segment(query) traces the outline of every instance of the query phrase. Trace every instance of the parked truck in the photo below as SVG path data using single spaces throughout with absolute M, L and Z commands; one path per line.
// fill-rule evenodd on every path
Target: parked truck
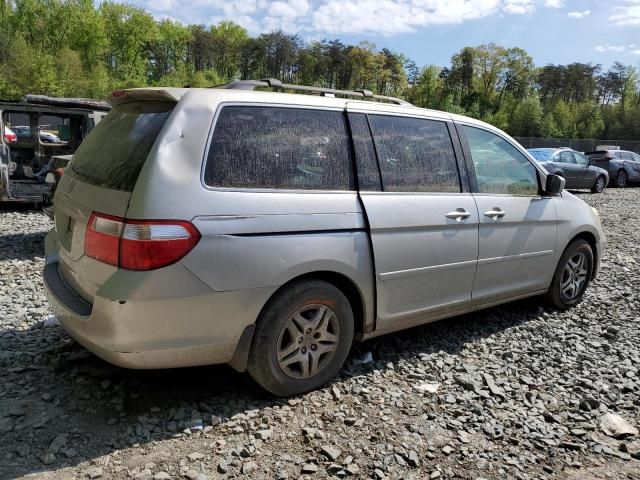
M 53 194 L 66 165 L 78 147 L 95 126 L 111 108 L 107 103 L 94 100 L 77 98 L 59 98 L 36 95 L 28 95 L 18 101 L 0 101 L 0 202 L 30 203 L 43 206 L 47 212 L 53 198 Z

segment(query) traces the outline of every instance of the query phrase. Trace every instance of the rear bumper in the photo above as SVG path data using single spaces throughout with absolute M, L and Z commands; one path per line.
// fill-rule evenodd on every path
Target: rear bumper
M 134 272 L 119 270 L 100 288 L 91 303 L 81 298 L 64 280 L 58 272 L 58 258 L 55 232 L 50 232 L 45 240 L 46 264 L 43 275 L 46 294 L 53 311 L 69 335 L 86 348 L 107 362 L 126 368 L 143 369 L 170 368 L 212 364 L 229 363 L 233 358 L 244 329 L 255 322 L 260 310 L 275 288 L 221 292 L 214 292 L 180 264 L 149 272 Z

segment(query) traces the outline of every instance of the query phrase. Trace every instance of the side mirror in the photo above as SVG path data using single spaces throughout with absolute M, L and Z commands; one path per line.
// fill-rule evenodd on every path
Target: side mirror
M 563 177 L 555 174 L 548 174 L 546 178 L 545 192 L 549 194 L 557 194 L 561 193 L 564 189 L 566 181 Z

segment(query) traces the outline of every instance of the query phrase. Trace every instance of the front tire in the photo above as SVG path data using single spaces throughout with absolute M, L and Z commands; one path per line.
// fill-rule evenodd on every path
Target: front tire
M 596 180 L 591 190 L 592 193 L 602 193 L 606 185 L 606 180 L 604 176 L 600 175 Z
M 548 303 L 560 310 L 566 310 L 580 303 L 593 275 L 594 261 L 594 254 L 592 249 L 588 242 L 582 239 L 578 239 L 570 244 L 566 249 L 557 265 L 551 285 L 545 296 Z
M 628 175 L 626 171 L 625 170 L 621 170 L 617 172 L 616 181 L 616 186 L 619 188 L 623 188 L 627 187 L 628 183 Z
M 327 282 L 316 280 L 305 280 L 288 286 L 269 301 L 257 322 L 249 357 L 247 370 L 253 379 L 266 390 L 277 396 L 291 396 L 319 388 L 336 375 L 345 361 L 352 343 L 354 331 L 354 318 L 350 302 L 340 290 Z

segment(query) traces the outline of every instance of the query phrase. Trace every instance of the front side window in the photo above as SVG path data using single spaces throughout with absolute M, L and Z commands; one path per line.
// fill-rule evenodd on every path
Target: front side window
M 372 115 L 369 119 L 378 157 L 384 191 L 399 192 L 460 192 L 461 188 L 456 159 L 451 139 L 446 124 L 440 121 L 416 118 Z
M 350 190 L 352 173 L 349 142 L 343 112 L 278 107 L 242 106 L 225 106 L 218 117 L 209 149 L 204 178 L 206 184 L 213 187 L 236 188 L 326 190 Z
M 539 191 L 538 181 L 536 169 L 526 157 L 509 142 L 497 135 L 485 130 L 464 125 L 464 131 L 468 141 L 475 169 L 479 193 L 486 193 L 520 195 L 537 195 Z
M 640 155 L 636 153 L 631 154 L 633 155 L 633 160 L 636 162 L 640 163 Z

